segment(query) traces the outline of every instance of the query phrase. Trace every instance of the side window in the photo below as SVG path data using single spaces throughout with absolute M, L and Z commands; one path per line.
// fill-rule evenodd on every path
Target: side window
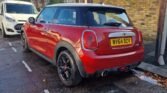
M 93 11 L 93 16 L 94 18 L 93 19 L 96 24 L 100 24 L 100 18 L 98 13 L 94 12 Z
M 58 24 L 72 25 L 78 25 L 77 22 L 77 9 L 71 8 L 60 8 L 59 13 L 58 11 L 57 19 L 55 23 Z
M 55 15 L 57 9 L 55 8 L 45 8 L 40 14 L 37 19 L 37 22 L 40 23 L 53 23 L 54 20 L 53 19 Z
M 88 12 L 88 20 L 92 20 L 88 22 L 90 23 L 88 24 L 92 25 L 92 24 L 97 26 L 97 25 L 101 23 L 100 19 L 100 15 L 96 12 Z

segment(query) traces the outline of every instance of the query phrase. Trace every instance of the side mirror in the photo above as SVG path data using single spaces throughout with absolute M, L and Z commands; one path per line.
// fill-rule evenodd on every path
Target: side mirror
M 35 23 L 35 18 L 34 17 L 30 17 L 28 20 L 29 23 L 34 25 Z

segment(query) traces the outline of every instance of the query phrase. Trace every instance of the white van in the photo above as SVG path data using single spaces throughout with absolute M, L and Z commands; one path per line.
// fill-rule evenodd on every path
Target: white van
M 20 1 L 13 1 L 9 0 L 7 1 L 2 1 L 0 4 L 0 28 L 2 32 L 2 36 L 5 37 L 8 35 L 18 35 L 20 32 L 23 24 L 27 21 L 29 17 L 36 17 L 37 13 L 38 13 L 35 7 L 32 3 L 28 2 Z

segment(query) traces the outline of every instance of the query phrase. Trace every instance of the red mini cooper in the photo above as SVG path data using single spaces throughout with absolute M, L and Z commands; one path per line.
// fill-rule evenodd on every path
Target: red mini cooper
M 119 70 L 125 68 L 131 68 L 135 67 L 143 60 L 144 52 L 142 37 L 141 33 L 138 29 L 134 27 L 129 18 L 124 8 L 114 6 L 95 4 L 57 4 L 51 5 L 45 7 L 36 18 L 30 17 L 27 23 L 24 24 L 21 35 L 22 39 L 24 52 L 30 50 L 52 63 L 56 65 L 57 67 L 58 74 L 63 84 L 67 86 L 74 86 L 80 83 L 83 78 L 88 77 L 97 73 L 101 73 L 102 76 L 108 71 L 115 69 Z

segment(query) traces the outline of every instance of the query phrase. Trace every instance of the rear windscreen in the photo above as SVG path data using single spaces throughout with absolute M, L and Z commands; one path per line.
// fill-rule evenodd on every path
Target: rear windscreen
M 114 8 L 97 7 L 91 7 L 89 8 L 88 9 L 88 14 L 87 12 L 88 18 L 88 24 L 91 26 L 106 26 L 121 27 L 127 27 L 132 26 L 132 25 L 127 15 L 127 14 L 124 9 Z

